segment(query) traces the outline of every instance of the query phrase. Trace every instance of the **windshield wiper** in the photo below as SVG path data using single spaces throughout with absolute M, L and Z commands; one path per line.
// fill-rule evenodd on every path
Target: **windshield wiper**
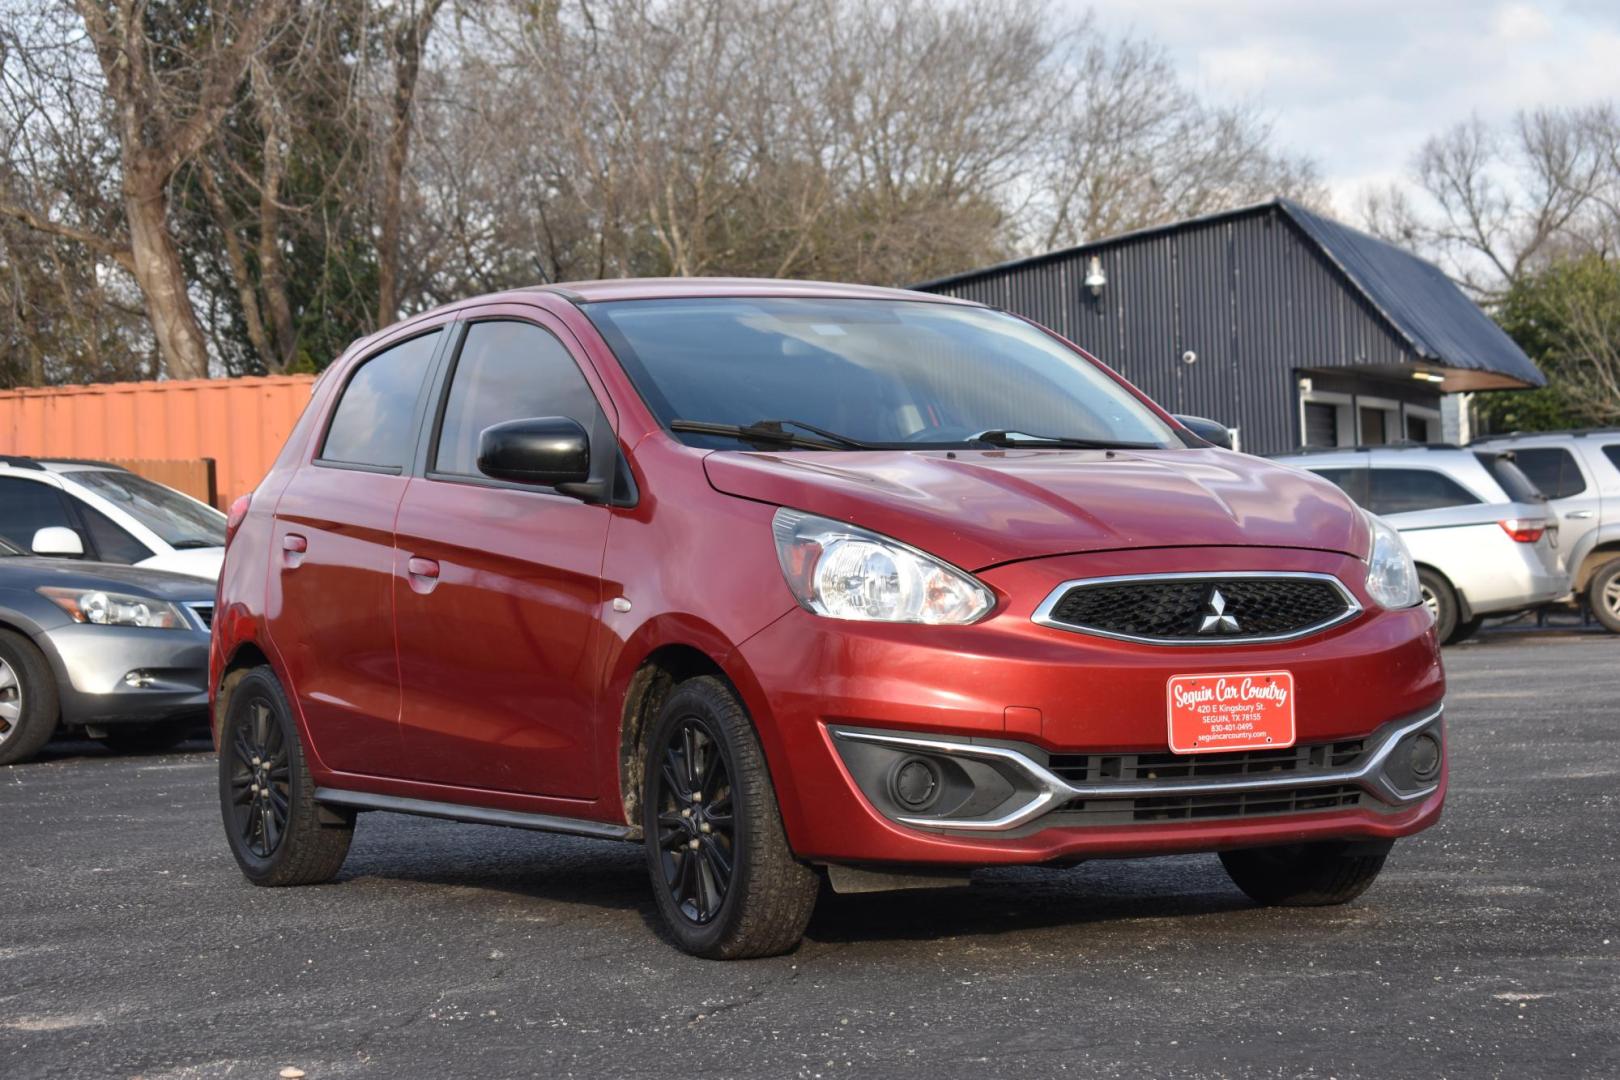
M 1161 444 L 1148 442 L 1113 440 L 1099 440 L 1038 435 L 1017 431 L 992 429 L 980 432 L 964 441 L 971 443 L 984 443 L 1000 448 L 1015 448 L 1022 447 L 1066 449 L 1163 449 Z
M 876 444 L 868 443 L 800 421 L 787 419 L 775 420 L 760 420 L 748 425 L 739 425 L 705 421 L 674 419 L 668 425 L 672 431 L 735 437 L 746 442 L 771 443 L 801 449 L 835 450 L 840 449 L 876 449 Z M 788 427 L 797 427 L 813 433 L 813 439 L 786 431 Z

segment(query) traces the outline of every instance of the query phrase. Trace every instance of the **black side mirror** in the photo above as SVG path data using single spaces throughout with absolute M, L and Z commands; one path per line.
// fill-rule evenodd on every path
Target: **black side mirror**
M 588 433 L 578 422 L 563 416 L 512 420 L 483 429 L 479 440 L 477 466 L 482 473 L 496 479 L 538 486 L 563 487 L 585 484 L 590 480 L 591 457 Z M 584 493 L 564 490 L 565 494 L 580 495 Z
M 1224 424 L 1205 418 L 1178 414 L 1173 418 L 1200 438 L 1219 447 L 1230 450 L 1234 449 L 1231 432 Z

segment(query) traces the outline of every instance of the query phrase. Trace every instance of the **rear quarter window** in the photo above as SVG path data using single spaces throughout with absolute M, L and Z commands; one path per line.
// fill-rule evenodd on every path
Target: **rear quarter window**
M 1510 502 L 1545 502 L 1546 496 L 1537 486 L 1515 463 L 1511 455 L 1492 452 L 1478 452 L 1475 456 L 1502 488 Z
M 1363 468 L 1342 468 L 1340 469 L 1321 469 L 1313 470 L 1317 475 L 1330 481 L 1343 490 L 1351 500 L 1362 506 L 1366 506 L 1368 499 L 1368 474 L 1370 470 Z
M 1513 461 L 1548 499 L 1566 498 L 1582 493 L 1587 485 L 1573 454 L 1569 450 L 1559 447 L 1527 447 L 1513 450 Z
M 390 471 L 403 471 L 413 452 L 417 434 L 416 409 L 429 366 L 437 346 L 440 331 L 434 330 L 383 351 L 365 360 L 352 374 L 337 403 L 320 451 L 319 460 L 337 465 L 354 465 Z
M 1612 465 L 1620 472 L 1620 443 L 1604 445 L 1602 451 Z
M 1376 514 L 1394 514 L 1473 504 L 1482 501 L 1444 473 L 1429 469 L 1374 468 L 1369 477 L 1370 488 L 1367 508 Z

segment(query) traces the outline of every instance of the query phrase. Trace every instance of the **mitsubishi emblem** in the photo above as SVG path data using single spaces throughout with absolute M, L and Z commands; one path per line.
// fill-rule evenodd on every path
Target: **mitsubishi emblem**
M 1212 590 L 1207 604 L 1210 614 L 1205 615 L 1198 631 L 1199 634 L 1235 632 L 1239 632 L 1239 623 L 1235 617 L 1225 613 L 1226 605 L 1225 599 L 1217 587 Z

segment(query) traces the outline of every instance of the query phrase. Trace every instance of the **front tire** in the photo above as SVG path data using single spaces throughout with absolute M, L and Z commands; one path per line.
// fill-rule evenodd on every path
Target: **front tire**
M 1389 850 L 1338 842 L 1321 842 L 1221 852 L 1220 859 L 1231 880 L 1249 897 L 1262 905 L 1299 907 L 1336 905 L 1350 902 L 1368 889 L 1381 871 Z
M 1620 633 L 1620 559 L 1614 559 L 1600 566 L 1588 584 L 1587 597 L 1589 607 L 1597 621 L 1612 633 Z
M 59 716 L 59 698 L 54 676 L 44 656 L 28 638 L 12 631 L 0 630 L 0 766 L 21 762 L 33 757 L 49 740 L 56 729 Z
M 740 959 L 775 955 L 792 950 L 801 940 L 819 892 L 820 876 L 795 859 L 788 845 L 766 763 L 749 718 L 733 691 L 722 680 L 704 675 L 679 684 L 668 696 L 653 724 L 644 765 L 642 812 L 648 868 L 659 910 L 678 947 L 691 954 L 712 959 Z
M 347 854 L 353 831 L 354 814 L 325 811 L 314 801 L 314 786 L 288 701 L 271 669 L 262 666 L 250 672 L 233 688 L 219 739 L 219 787 L 223 820 L 230 849 L 245 877 L 256 885 L 271 887 L 316 884 L 336 876 Z

